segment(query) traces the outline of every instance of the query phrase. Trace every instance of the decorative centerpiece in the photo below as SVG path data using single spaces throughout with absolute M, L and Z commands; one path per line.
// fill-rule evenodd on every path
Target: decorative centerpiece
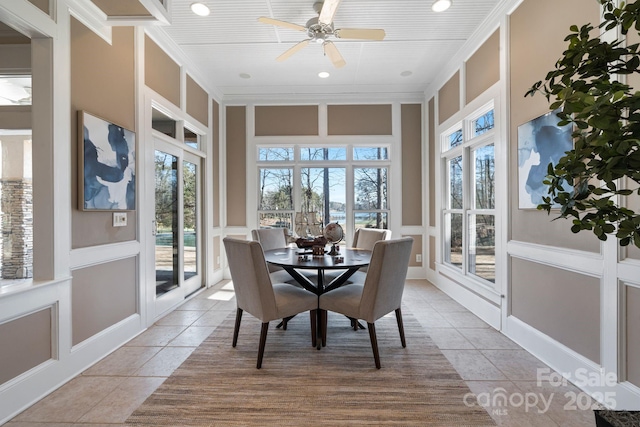
M 331 250 L 328 254 L 332 256 L 339 254 L 339 251 L 336 245 L 338 243 L 344 238 L 344 233 L 342 227 L 337 223 L 329 223 L 324 229 L 323 234 L 325 238 L 328 242 L 332 244 Z
M 318 236 L 314 238 L 299 238 L 295 240 L 297 247 L 301 249 L 307 249 L 312 248 L 315 246 L 320 246 L 324 247 L 327 243 L 327 239 L 323 236 Z

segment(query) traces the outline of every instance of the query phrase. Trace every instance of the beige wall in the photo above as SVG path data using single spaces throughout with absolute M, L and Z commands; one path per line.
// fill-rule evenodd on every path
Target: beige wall
M 439 124 L 441 124 L 451 117 L 460 110 L 460 73 L 458 71 L 448 80 L 438 92 L 438 116 Z
M 409 262 L 409 267 L 422 267 L 423 262 L 416 262 L 416 255 L 422 255 L 422 244 L 423 240 L 422 235 L 404 235 L 401 237 L 411 237 L 414 239 L 412 247 L 412 250 Z
M 0 347 L 0 385 L 39 365 L 53 357 L 52 346 L 52 308 L 46 308 L 19 318 L 0 324 L 0 343 L 4 343 Z
M 133 28 L 127 27 L 113 27 L 111 46 L 73 17 L 71 23 L 71 129 L 72 141 L 71 163 L 75 169 L 71 172 L 72 180 L 72 248 L 78 248 L 132 240 L 136 239 L 136 211 L 127 211 L 127 227 L 113 227 L 112 212 L 85 212 L 78 210 L 78 151 L 82 146 L 78 140 L 77 115 L 79 110 L 83 110 L 135 132 L 134 36 Z M 140 141 L 137 141 L 137 150 L 141 149 Z
M 596 363 L 600 363 L 600 279 L 516 258 L 511 258 L 511 314 L 526 323 Z
M 500 78 L 500 30 L 496 30 L 478 49 L 469 59 L 465 65 L 465 88 L 466 86 L 465 100 L 467 104 L 469 103 L 494 84 L 498 82 Z
M 422 104 L 402 104 L 401 109 L 402 170 L 402 226 L 422 226 L 422 195 L 423 191 L 422 182 Z
M 392 135 L 392 114 L 391 105 L 386 104 L 382 105 L 328 105 L 327 110 L 328 134 L 331 135 Z
M 208 104 L 208 93 L 188 75 L 186 75 L 186 113 L 197 120 L 203 125 L 208 126 L 208 119 L 209 115 Z
M 145 84 L 165 98 L 170 102 L 179 107 L 180 105 L 180 66 L 174 61 L 151 39 L 145 35 Z
M 428 128 L 428 136 L 427 143 L 429 156 L 428 163 L 429 206 L 429 218 L 428 222 L 430 227 L 435 227 L 436 223 L 436 184 L 435 173 L 437 158 L 436 160 L 437 146 L 437 141 L 435 135 L 435 103 L 434 98 L 431 98 L 428 103 L 428 120 L 427 124 Z
M 429 236 L 429 267 L 432 271 L 436 269 L 436 237 L 434 236 Z
M 111 16 L 149 16 L 151 15 L 147 9 L 141 4 L 139 0 L 92 0 L 106 15 Z
M 222 241 L 221 243 L 221 237 L 219 236 L 214 236 L 213 239 L 213 257 L 214 271 L 220 269 L 221 267 L 220 253 Z
M 640 287 L 625 286 L 626 292 L 626 312 L 627 316 L 626 321 L 626 362 L 627 380 L 636 386 L 640 388 Z
M 292 105 L 288 106 L 255 106 L 255 136 L 313 136 L 318 135 L 319 124 L 318 123 L 318 105 Z
M 50 14 L 49 11 L 50 6 L 49 4 L 49 0 L 28 0 L 28 1 L 41 10 L 48 15 Z
M 220 209 L 221 205 L 220 192 L 220 130 L 220 106 L 216 101 L 212 101 L 212 131 L 213 149 L 211 154 L 213 158 L 213 166 L 212 170 L 213 182 L 213 227 L 220 227 Z
M 0 129 L 31 129 L 31 106 L 0 106 Z
M 242 106 L 230 106 L 226 108 L 226 158 L 227 180 L 227 226 L 246 226 L 246 145 L 247 141 L 246 130 L 246 107 Z
M 71 292 L 72 332 L 72 344 L 76 345 L 105 329 L 130 316 L 137 313 L 137 300 L 136 296 L 137 282 L 137 258 L 128 258 L 72 271 L 73 280 Z
M 554 214 L 548 215 L 542 211 L 518 209 L 517 144 L 517 129 L 519 125 L 549 111 L 548 104 L 545 97 L 541 95 L 524 98 L 526 91 L 537 81 L 543 78 L 552 68 L 566 46 L 563 40 L 569 29 L 568 16 L 571 22 L 599 22 L 599 7 L 597 2 L 585 2 L 581 0 L 568 0 L 560 2 L 552 0 L 526 0 L 512 13 L 510 21 L 510 77 L 511 81 L 510 136 L 511 145 L 510 156 L 511 185 L 509 191 L 511 222 L 511 239 L 521 241 L 595 252 L 599 252 L 599 240 L 591 232 L 583 232 L 577 235 L 570 232 L 571 220 L 552 221 Z

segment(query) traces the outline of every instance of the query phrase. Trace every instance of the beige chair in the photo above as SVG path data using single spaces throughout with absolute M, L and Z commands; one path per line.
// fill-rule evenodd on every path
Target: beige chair
M 232 346 L 236 346 L 243 311 L 247 311 L 262 322 L 257 364 L 257 368 L 261 369 L 269 322 L 278 319 L 286 318 L 310 310 L 312 341 L 312 346 L 316 345 L 316 312 L 318 300 L 316 295 L 303 289 L 283 283 L 272 283 L 260 243 L 229 238 L 223 239 L 235 291 L 237 304 L 236 319 Z
M 364 283 L 357 283 L 349 284 L 328 292 L 319 297 L 319 309 L 340 313 L 350 318 L 363 320 L 367 322 L 376 368 L 381 368 L 374 322 L 383 316 L 395 310 L 402 346 L 406 348 L 401 312 L 401 302 L 413 241 L 411 237 L 399 239 L 375 242 L 371 259 Z M 322 319 L 323 339 L 326 335 L 326 316 L 323 312 Z
M 375 243 L 380 240 L 390 240 L 392 234 L 391 230 L 385 229 L 363 228 L 358 228 L 354 234 L 353 242 L 352 247 L 361 249 L 372 250 Z
M 263 229 L 253 229 L 251 232 L 253 240 L 259 242 L 262 247 L 263 251 L 287 247 L 288 246 L 286 230 L 285 228 L 265 228 Z M 268 267 L 273 282 L 288 282 L 293 283 L 290 275 L 281 267 L 269 264 Z

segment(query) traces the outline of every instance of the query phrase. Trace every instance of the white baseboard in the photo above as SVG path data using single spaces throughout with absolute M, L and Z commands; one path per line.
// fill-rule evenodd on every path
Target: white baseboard
M 627 410 L 640 410 L 640 388 L 626 382 L 618 383 L 614 373 L 603 372 L 600 365 L 588 359 L 513 316 L 508 316 L 503 333 L 530 353 L 546 364 L 554 371 L 561 374 L 594 399 L 610 409 Z
M 431 281 L 436 287 L 444 292 L 484 321 L 497 330 L 501 330 L 501 310 L 500 306 L 495 305 L 484 298 L 446 277 L 442 275 L 436 275 L 437 279 Z

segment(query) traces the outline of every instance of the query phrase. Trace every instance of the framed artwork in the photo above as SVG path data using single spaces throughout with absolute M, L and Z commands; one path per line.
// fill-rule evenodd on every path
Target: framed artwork
M 542 184 L 547 174 L 548 163 L 555 165 L 564 154 L 573 148 L 572 135 L 572 125 L 558 126 L 559 119 L 556 115 L 557 109 L 518 126 L 518 196 L 520 209 L 536 209 L 537 205 L 543 202 L 542 197 L 548 195 L 548 185 Z
M 79 155 L 79 186 L 79 209 L 85 211 L 121 211 L 134 210 L 136 203 L 135 160 L 135 133 L 118 125 L 83 111 L 78 111 Z

